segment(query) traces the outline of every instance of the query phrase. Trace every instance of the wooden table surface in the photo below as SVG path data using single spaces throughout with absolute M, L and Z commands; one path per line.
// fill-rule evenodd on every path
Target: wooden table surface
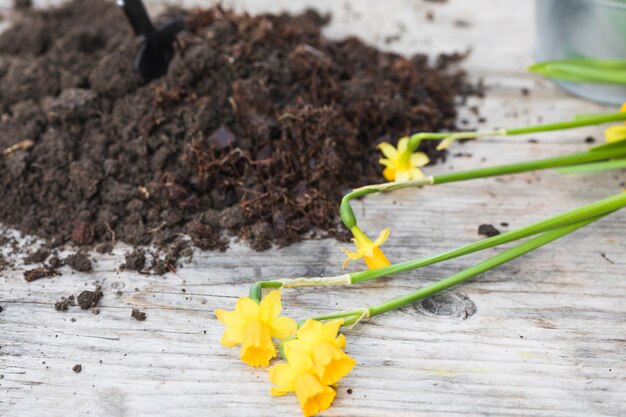
M 377 317 L 347 332 L 349 354 L 357 359 L 357 368 L 341 382 L 333 407 L 322 415 L 331 416 L 595 416 L 626 416 L 626 209 L 539 250 L 485 274 L 426 303 Z M 246 294 L 251 283 L 258 279 L 339 274 L 343 258 L 338 241 L 312 241 L 259 253 L 234 241 L 226 253 L 196 251 L 190 264 L 164 277 L 118 271 L 126 248 L 119 245 L 111 255 L 95 255 L 95 272 L 83 275 L 63 267 L 62 276 L 26 283 L 22 267 L 0 273 L 0 400 L 0 416 L 248 416 L 301 415 L 295 397 L 270 398 L 267 371 L 250 369 L 239 361 L 237 352 L 218 343 L 223 328 L 213 315 L 216 308 L 232 308 L 237 297 Z M 435 2 L 401 0 L 379 1 L 238 1 L 224 3 L 252 12 L 304 9 L 308 3 L 335 16 L 326 33 L 333 38 L 355 34 L 380 47 L 403 53 L 473 50 L 464 66 L 474 79 L 485 79 L 487 98 L 476 103 L 487 120 L 483 127 L 509 127 L 567 118 L 577 113 L 607 110 L 569 95 L 524 71 L 533 58 L 533 1 L 484 0 Z M 355 202 L 355 212 L 370 235 L 389 225 L 393 233 L 384 249 L 393 262 L 432 254 L 476 240 L 478 224 L 509 222 L 509 230 L 618 192 L 625 179 L 623 171 L 592 175 L 562 176 L 549 171 L 414 190 L 404 190 Z M 356 287 L 286 290 L 283 297 L 286 314 L 300 319 L 309 315 L 372 304 L 440 279 L 499 251 L 497 249 Z M 449 158 L 445 164 L 428 169 L 429 173 L 558 155 L 586 148 L 584 140 L 589 134 L 601 140 L 600 127 L 538 136 L 475 142 L 453 147 L 451 154 L 462 152 L 471 156 Z M 98 285 L 104 286 L 99 315 L 76 308 L 60 313 L 52 305 L 63 297 Z M 130 318 L 133 306 L 146 311 L 148 320 L 141 322 Z M 158 9 L 160 1 L 148 1 L 151 11 Z M 74 364 L 82 364 L 82 373 L 73 373 Z M 0 9 L 7 11 L 8 0 L 1 0 Z M 431 23 L 426 16 L 430 10 L 435 17 Z

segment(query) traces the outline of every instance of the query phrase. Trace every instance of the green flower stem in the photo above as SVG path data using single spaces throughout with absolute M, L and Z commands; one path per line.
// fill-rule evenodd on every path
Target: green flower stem
M 487 136 L 495 137 L 500 136 L 511 136 L 560 130 L 570 129 L 607 123 L 626 120 L 626 112 L 614 112 L 612 113 L 590 114 L 583 117 L 577 117 L 571 120 L 512 129 L 502 129 L 486 132 L 473 131 L 440 133 L 434 133 L 424 132 L 415 134 L 410 137 L 408 147 L 411 151 L 415 150 L 422 140 L 444 140 L 448 142 L 463 139 L 474 139 Z
M 581 228 L 591 223 L 600 217 L 592 219 L 546 232 L 539 236 L 505 251 L 482 262 L 435 283 L 421 289 L 370 308 L 370 317 L 403 307 L 416 301 L 420 300 L 438 293 L 496 267 L 512 260 L 549 243 L 563 236 Z
M 537 234 L 575 224 L 609 214 L 626 206 L 626 193 L 620 193 L 604 199 L 502 234 L 485 239 L 442 253 L 408 261 L 373 270 L 361 271 L 334 277 L 297 278 L 272 281 L 263 281 L 255 283 L 250 291 L 250 297 L 258 301 L 261 297 L 261 288 L 295 288 L 311 286 L 334 285 L 351 285 L 382 277 L 416 269 L 463 256 L 483 250 L 529 237 Z M 363 314 L 363 310 L 357 310 L 344 313 L 341 317 Z M 339 317 L 339 316 L 323 316 L 327 319 Z
M 576 128 L 626 120 L 626 112 L 614 112 L 612 113 L 587 115 L 583 118 L 576 118 L 572 120 L 520 128 L 506 129 L 507 135 L 518 135 L 560 130 Z
M 275 281 L 259 281 L 254 283 L 250 289 L 249 294 L 249 298 L 258 302 L 260 302 L 262 295 L 262 288 L 271 288 L 278 289 L 282 287 L 282 283 Z
M 626 168 L 626 158 L 621 158 L 623 159 L 618 159 L 602 162 L 587 164 L 578 165 L 559 169 L 557 172 L 561 174 L 574 174 L 594 172 Z
M 333 318 L 345 317 L 344 325 L 354 324 L 363 318 L 368 318 L 401 308 L 434 295 L 472 278 L 478 275 L 521 256 L 585 226 L 604 216 L 594 218 L 546 232 L 537 237 L 516 246 L 473 266 L 434 283 L 405 295 L 389 300 L 381 304 L 362 309 L 333 313 Z M 328 315 L 314 318 L 320 320 L 325 320 Z
M 512 174 L 545 169 L 564 167 L 597 162 L 620 157 L 626 157 L 626 141 L 620 143 L 600 146 L 587 151 L 556 157 L 532 161 L 522 162 L 467 170 L 443 174 L 412 181 L 384 183 L 362 187 L 354 190 L 343 197 L 339 210 L 341 218 L 346 227 L 351 228 L 358 224 L 350 204 L 352 199 L 375 193 L 386 192 L 398 189 L 455 182 L 481 178 Z
M 470 254 L 489 248 L 525 238 L 543 232 L 567 226 L 608 214 L 626 206 L 626 193 L 621 193 L 604 199 L 526 226 L 482 240 L 470 244 L 447 252 L 418 259 L 403 262 L 376 269 L 351 273 L 351 283 L 354 284 L 423 267 Z
M 434 184 L 440 184 L 495 176 L 512 174 L 545 169 L 564 167 L 595 162 L 618 157 L 626 156 L 626 145 L 615 149 L 593 150 L 540 160 L 515 163 L 491 167 L 481 168 L 444 174 L 434 177 Z
M 588 60 L 579 59 L 575 60 L 566 60 L 548 61 L 537 63 L 529 67 L 529 70 L 536 73 L 550 78 L 573 82 L 612 84 L 626 84 L 626 61 L 620 60 Z

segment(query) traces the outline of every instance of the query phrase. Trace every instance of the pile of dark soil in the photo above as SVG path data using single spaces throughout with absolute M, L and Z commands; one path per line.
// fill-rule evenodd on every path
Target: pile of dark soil
M 308 236 L 342 236 L 337 210 L 340 197 L 348 188 L 382 180 L 376 144 L 412 132 L 454 129 L 458 99 L 479 91 L 465 82 L 463 73 L 451 67 L 461 57 L 442 56 L 432 65 L 425 56 L 404 57 L 379 51 L 354 38 L 331 42 L 319 34 L 327 19 L 311 11 L 300 15 L 241 15 L 219 9 L 167 12 L 184 15 L 188 28 L 180 34 L 168 73 L 161 79 L 145 85 L 131 68 L 138 45 L 122 13 L 111 1 L 77 0 L 57 9 L 24 12 L 19 21 L 0 37 L 0 211 L 0 222 L 60 244 L 70 241 L 85 246 L 122 241 L 135 245 L 168 243 L 183 233 L 190 235 L 197 247 L 224 250 L 223 229 L 243 238 L 259 251 L 274 243 L 286 245 Z M 422 145 L 433 161 L 442 157 L 431 142 Z M 128 269 L 142 269 L 144 260 L 127 258 Z

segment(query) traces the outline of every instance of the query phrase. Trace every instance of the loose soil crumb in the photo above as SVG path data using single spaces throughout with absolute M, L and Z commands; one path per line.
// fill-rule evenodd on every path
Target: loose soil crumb
M 88 256 L 84 253 L 80 252 L 77 252 L 68 256 L 64 259 L 64 263 L 68 265 L 75 270 L 81 272 L 88 272 L 92 270 L 92 264 Z
M 24 11 L 12 27 L 0 35 L 0 150 L 12 150 L 0 159 L 0 221 L 23 232 L 46 238 L 57 244 L 96 245 L 121 241 L 134 245 L 171 243 L 173 237 L 187 232 L 199 248 L 224 250 L 223 230 L 247 240 L 255 249 L 264 250 L 273 244 L 286 245 L 310 236 L 347 238 L 336 211 L 342 194 L 352 187 L 383 181 L 376 144 L 418 131 L 454 130 L 458 102 L 482 89 L 467 83 L 463 72 L 454 68 L 464 54 L 438 57 L 432 65 L 424 54 L 407 58 L 377 50 L 354 38 L 331 42 L 320 34 L 328 18 L 311 11 L 298 15 L 244 15 L 216 8 L 183 12 L 187 29 L 180 33 L 171 65 L 165 77 L 145 85 L 132 68 L 138 45 L 122 12 L 112 1 L 76 0 L 57 9 Z M 434 163 L 445 157 L 433 141 L 424 141 L 421 147 Z M 164 271 L 174 268 L 171 258 L 156 265 Z
M 103 295 L 100 287 L 99 286 L 93 291 L 89 291 L 87 290 L 80 293 L 77 298 L 77 302 L 81 309 L 85 310 L 90 308 L 96 306 L 99 301 Z
M 131 317 L 135 318 L 138 321 L 145 321 L 146 319 L 146 313 L 134 308 L 133 308 L 131 313 Z
M 144 267 L 146 263 L 146 258 L 144 250 L 140 249 L 137 249 L 130 252 L 125 255 L 125 263 L 120 268 L 130 270 L 137 271 L 141 271 Z
M 76 304 L 74 295 L 70 295 L 70 296 L 66 298 L 64 296 L 61 301 L 55 303 L 55 310 L 60 311 L 67 311 L 70 306 L 75 306 Z
M 500 234 L 500 231 L 492 225 L 490 224 L 483 224 L 479 226 L 478 230 L 478 234 L 483 236 L 492 237 Z
M 24 264 L 28 265 L 30 264 L 41 263 L 45 261 L 48 257 L 50 255 L 50 251 L 48 249 L 44 248 L 40 248 L 35 251 L 28 254 L 26 258 L 24 258 Z
M 76 373 L 80 373 L 82 370 L 82 366 L 81 364 L 77 364 L 71 369 Z
M 33 269 L 24 272 L 24 277 L 27 282 L 31 282 L 38 279 L 56 276 L 61 275 L 60 273 L 53 269 L 45 267 L 42 267 Z

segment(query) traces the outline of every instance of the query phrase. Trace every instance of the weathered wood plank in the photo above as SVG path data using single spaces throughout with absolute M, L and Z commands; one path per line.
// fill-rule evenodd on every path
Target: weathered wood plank
M 348 350 L 358 361 L 358 367 L 343 381 L 333 408 L 324 415 L 349 416 L 426 415 L 573 416 L 626 415 L 626 306 L 623 301 L 626 291 L 626 212 L 621 212 L 447 293 L 428 305 L 409 307 L 362 324 L 348 332 Z M 217 308 L 229 308 L 255 279 L 336 274 L 343 259 L 338 242 L 325 239 L 258 254 L 235 242 L 226 253 L 194 252 L 193 261 L 174 274 L 156 278 L 118 270 L 124 248 L 119 246 L 113 255 L 95 255 L 97 266 L 92 274 L 73 273 L 64 267 L 63 276 L 26 283 L 20 269 L 0 274 L 0 391 L 0 416 L 58 415 L 127 416 L 150 415 L 299 415 L 295 398 L 269 398 L 266 371 L 250 369 L 239 362 L 236 353 L 217 344 L 222 329 L 212 313 Z M 532 2 L 500 2 L 495 0 L 451 1 L 444 4 L 403 0 L 383 2 L 334 2 L 326 0 L 314 4 L 336 16 L 326 32 L 335 38 L 354 33 L 381 47 L 404 53 L 474 50 L 466 65 L 472 76 L 486 79 L 488 98 L 478 102 L 489 126 L 511 126 L 601 110 L 598 106 L 568 96 L 522 70 L 532 59 Z M 386 224 L 393 230 L 385 252 L 396 261 L 437 252 L 477 239 L 476 229 L 482 223 L 508 222 L 510 229 L 609 195 L 623 187 L 624 171 L 594 175 L 561 177 L 551 171 L 416 190 L 405 190 L 356 202 L 354 208 L 365 229 L 373 233 Z M 284 303 L 287 314 L 298 317 L 374 303 L 448 275 L 497 250 L 357 287 L 286 291 Z M 587 133 L 600 138 L 599 128 L 541 136 L 536 144 L 521 138 L 458 145 L 452 152 L 472 153 L 472 157 L 452 158 L 432 172 L 556 155 L 584 148 Z M 95 287 L 102 284 L 105 293 L 98 316 L 75 308 L 63 313 L 55 311 L 52 305 L 62 297 Z M 302 10 L 307 2 L 239 0 L 225 3 L 250 11 Z M 141 323 L 129 317 L 133 306 L 147 311 L 148 319 Z M 401 33 L 399 41 L 386 45 L 384 38 Z M 425 20 L 428 9 L 435 13 L 435 23 Z M 457 27 L 456 20 L 470 21 L 471 27 Z M 71 371 L 78 362 L 84 367 L 79 375 Z M 521 87 L 531 88 L 530 97 L 520 94 Z M 456 300 L 456 309 L 448 310 L 450 300 Z

